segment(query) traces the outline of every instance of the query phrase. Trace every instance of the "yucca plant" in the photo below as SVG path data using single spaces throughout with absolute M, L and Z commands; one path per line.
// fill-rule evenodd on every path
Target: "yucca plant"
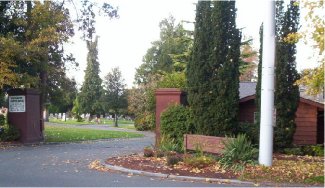
M 226 139 L 228 140 L 224 142 L 224 149 L 222 153 L 222 157 L 220 158 L 219 163 L 225 168 L 231 168 L 234 170 L 242 170 L 247 163 L 255 163 L 257 159 L 258 153 L 258 151 L 251 143 L 247 138 L 245 134 L 240 134 L 236 137 L 238 138 Z

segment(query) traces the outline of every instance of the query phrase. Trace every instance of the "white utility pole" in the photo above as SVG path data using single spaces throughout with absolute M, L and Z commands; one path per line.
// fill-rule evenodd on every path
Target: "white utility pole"
M 272 166 L 273 142 L 273 123 L 274 101 L 274 73 L 275 51 L 275 0 L 265 0 L 264 20 L 263 21 L 263 36 L 262 69 L 261 96 L 260 132 L 259 151 L 259 164 L 267 166 Z

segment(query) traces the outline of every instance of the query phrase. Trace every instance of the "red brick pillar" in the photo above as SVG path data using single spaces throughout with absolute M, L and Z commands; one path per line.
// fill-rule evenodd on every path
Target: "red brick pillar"
M 42 141 L 44 140 L 43 134 L 42 121 L 40 101 L 40 94 L 38 90 L 34 89 L 12 89 L 8 92 L 9 96 L 8 100 L 9 102 L 8 117 L 8 121 L 10 125 L 14 126 L 19 129 L 20 135 L 20 141 L 24 143 L 30 143 Z
M 157 89 L 155 93 L 156 99 L 156 140 L 155 145 L 158 146 L 160 142 L 160 117 L 162 112 L 171 104 L 185 104 L 186 99 L 185 98 L 185 93 L 180 90 L 181 89 L 173 88 L 165 88 L 161 89 Z

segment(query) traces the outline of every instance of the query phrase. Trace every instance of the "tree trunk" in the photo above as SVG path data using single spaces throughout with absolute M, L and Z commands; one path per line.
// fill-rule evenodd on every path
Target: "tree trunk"
M 116 127 L 118 127 L 118 118 L 116 113 L 115 112 L 114 125 Z

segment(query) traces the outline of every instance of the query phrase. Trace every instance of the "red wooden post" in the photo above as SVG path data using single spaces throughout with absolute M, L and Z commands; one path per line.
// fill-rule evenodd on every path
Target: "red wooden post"
M 157 89 L 155 93 L 156 97 L 156 140 L 155 145 L 158 146 L 160 142 L 160 117 L 162 112 L 171 104 L 185 104 L 185 93 L 183 92 L 179 89 L 175 88 L 165 88 L 161 89 Z

